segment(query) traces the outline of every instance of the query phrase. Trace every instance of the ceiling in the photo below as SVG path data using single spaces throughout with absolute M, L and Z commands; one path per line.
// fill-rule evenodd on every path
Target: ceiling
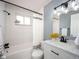
M 52 0 L 4 0 L 12 3 L 13 3 L 26 8 L 33 10 L 38 12 L 38 11 L 50 2 Z

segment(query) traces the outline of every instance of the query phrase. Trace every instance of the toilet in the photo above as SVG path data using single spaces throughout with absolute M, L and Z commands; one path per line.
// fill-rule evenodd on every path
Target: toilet
M 43 59 L 43 51 L 40 49 L 34 49 L 32 53 L 32 59 Z
M 39 45 L 34 45 L 33 47 L 32 58 L 33 59 L 43 59 L 43 50 L 41 48 L 41 44 L 37 44 Z

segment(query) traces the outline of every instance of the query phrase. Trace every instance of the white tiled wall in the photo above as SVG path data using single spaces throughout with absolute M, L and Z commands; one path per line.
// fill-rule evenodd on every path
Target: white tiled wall
M 5 3 L 4 3 L 0 1 L 0 26 L 2 27 L 3 33 L 3 37 L 5 40 L 5 12 L 2 11 L 5 10 Z

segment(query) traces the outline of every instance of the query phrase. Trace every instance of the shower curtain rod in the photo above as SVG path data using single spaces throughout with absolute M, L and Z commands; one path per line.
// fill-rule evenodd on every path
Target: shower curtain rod
M 27 8 L 25 8 L 21 6 L 17 5 L 7 1 L 1 0 L 0 1 L 7 3 L 11 5 L 17 6 L 18 7 L 29 11 L 40 15 L 42 15 L 44 14 L 31 10 Z

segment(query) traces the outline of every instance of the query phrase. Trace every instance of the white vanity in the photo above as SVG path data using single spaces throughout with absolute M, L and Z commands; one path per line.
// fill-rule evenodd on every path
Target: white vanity
M 52 41 L 54 40 L 47 40 L 43 42 L 44 48 L 44 59 L 79 59 L 79 50 L 75 45 L 73 40 L 69 40 L 67 43 L 63 43 L 57 40 Z

